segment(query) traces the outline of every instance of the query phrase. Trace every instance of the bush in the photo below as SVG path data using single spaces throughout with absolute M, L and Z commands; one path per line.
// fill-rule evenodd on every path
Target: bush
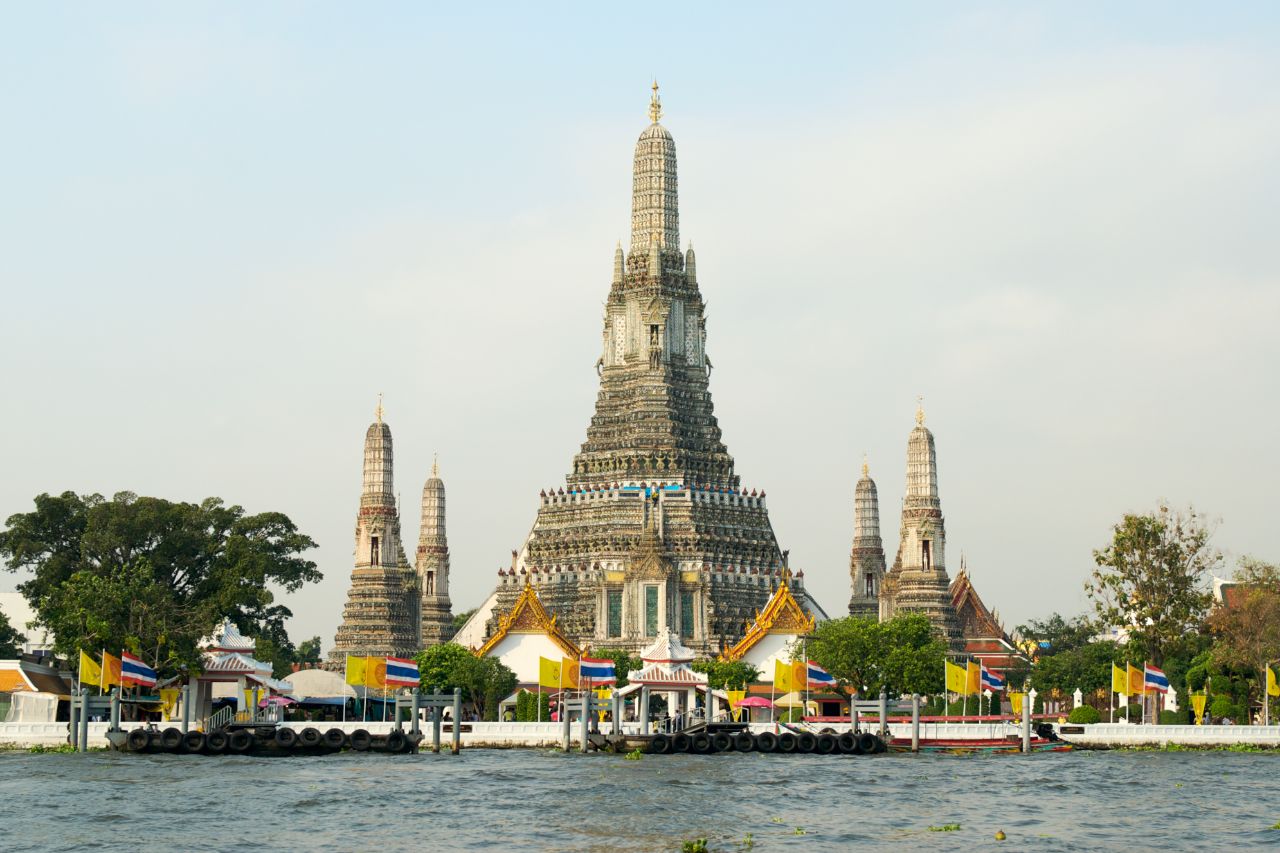
M 1068 722 L 1074 724 L 1095 724 L 1100 722 L 1101 716 L 1097 710 L 1088 705 L 1080 705 L 1073 709 L 1068 716 Z
M 1159 723 L 1162 725 L 1184 725 L 1189 723 L 1187 711 L 1176 711 L 1165 709 L 1160 712 L 1159 717 Z
M 1209 709 L 1210 716 L 1215 719 L 1229 718 L 1238 725 L 1246 721 L 1245 716 L 1240 706 L 1233 703 L 1230 696 L 1221 694 L 1213 697 Z

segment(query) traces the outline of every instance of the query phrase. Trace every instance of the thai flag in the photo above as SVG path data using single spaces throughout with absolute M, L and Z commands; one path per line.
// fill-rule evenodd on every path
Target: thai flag
M 1169 691 L 1170 687 L 1169 680 L 1163 671 L 1148 663 L 1144 667 L 1144 690 L 1150 690 L 1163 693 Z
M 833 687 L 836 683 L 836 679 L 820 666 L 811 661 L 807 661 L 807 677 L 808 685 L 812 687 Z
M 980 669 L 981 685 L 983 689 L 994 691 L 1001 691 L 1005 689 L 1005 679 L 998 674 L 988 669 L 985 663 L 980 663 Z
M 387 660 L 385 680 L 388 685 L 420 687 L 420 676 L 418 666 L 415 660 L 388 657 Z
M 593 659 L 584 657 L 580 659 L 579 676 L 581 681 L 588 682 L 592 684 L 607 684 L 616 682 L 615 662 L 610 659 Z
M 126 685 L 133 685 L 149 687 L 154 687 L 157 682 L 157 671 L 145 665 L 143 661 L 127 652 L 122 652 L 120 657 L 121 661 L 121 684 Z

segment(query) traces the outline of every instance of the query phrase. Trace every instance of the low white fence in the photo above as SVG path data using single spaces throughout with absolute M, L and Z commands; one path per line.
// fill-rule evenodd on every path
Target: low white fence
M 1213 725 L 1203 726 L 1181 725 L 1153 725 L 1101 723 L 1081 726 L 1066 724 L 1056 726 L 1063 740 L 1086 748 L 1102 748 L 1175 745 L 1209 747 L 1224 747 L 1239 744 L 1248 744 L 1269 747 L 1280 747 L 1280 726 L 1235 726 Z

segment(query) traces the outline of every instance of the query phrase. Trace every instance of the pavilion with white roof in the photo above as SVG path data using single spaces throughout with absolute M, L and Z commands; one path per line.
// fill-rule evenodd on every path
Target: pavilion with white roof
M 713 709 L 713 699 L 727 700 L 725 693 L 709 689 L 707 674 L 693 671 L 690 664 L 696 656 L 694 651 L 683 645 L 675 632 L 668 626 L 659 632 L 655 642 L 641 652 L 642 668 L 627 673 L 628 685 L 616 691 L 624 700 L 638 696 L 638 707 L 636 715 L 640 722 L 642 734 L 649 734 L 649 718 L 650 696 L 655 692 L 664 694 L 672 720 L 683 721 L 677 728 L 684 728 L 691 720 L 698 693 L 704 693 L 706 708 Z M 713 712 L 708 714 L 708 720 L 714 716 Z
M 272 664 L 252 657 L 256 647 L 256 641 L 241 634 L 230 619 L 225 619 L 200 644 L 202 655 L 202 672 L 190 676 L 188 681 L 193 693 L 193 717 L 197 720 L 211 715 L 214 702 L 220 699 L 235 698 L 237 711 L 247 710 L 246 691 L 259 689 L 263 698 L 272 695 L 288 695 L 294 687 L 287 681 L 274 679 Z

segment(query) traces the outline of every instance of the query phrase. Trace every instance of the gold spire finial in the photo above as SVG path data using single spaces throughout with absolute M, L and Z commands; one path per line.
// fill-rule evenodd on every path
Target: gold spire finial
M 862 467 L 862 474 L 863 478 L 869 478 L 869 468 L 867 456 L 864 452 Z
M 433 463 L 432 470 L 431 474 L 432 478 L 438 478 L 438 453 L 433 453 Z
M 925 416 L 923 408 L 923 395 L 917 397 L 918 405 L 916 416 L 916 422 L 918 426 L 922 426 L 925 420 Z
M 649 109 L 649 115 L 653 123 L 657 123 L 662 115 L 662 109 L 659 94 L 659 86 L 656 77 L 651 88 L 653 92 Z
M 384 411 L 383 404 L 383 392 L 378 392 L 378 404 L 375 412 L 378 425 L 382 423 Z

